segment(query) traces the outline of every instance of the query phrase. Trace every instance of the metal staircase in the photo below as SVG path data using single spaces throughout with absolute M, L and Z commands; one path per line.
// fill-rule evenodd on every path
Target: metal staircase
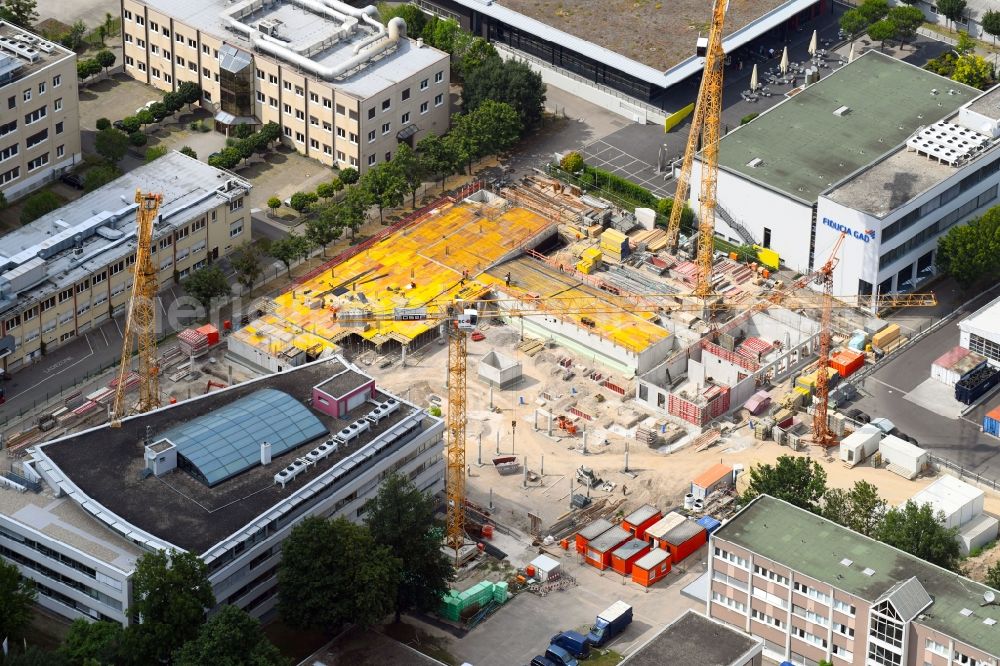
M 729 212 L 718 203 L 716 206 L 717 215 L 730 227 L 735 230 L 744 242 L 748 245 L 755 245 L 757 243 L 747 228 L 743 225 L 735 220 Z

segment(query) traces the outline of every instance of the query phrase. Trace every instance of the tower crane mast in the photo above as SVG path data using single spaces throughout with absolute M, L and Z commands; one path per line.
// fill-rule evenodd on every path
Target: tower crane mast
M 828 423 L 829 373 L 831 340 L 832 312 L 834 299 L 833 294 L 833 272 L 839 260 L 837 256 L 846 234 L 842 232 L 838 238 L 828 259 L 816 272 L 815 280 L 822 290 L 821 323 L 819 337 L 820 346 L 816 380 L 816 401 L 814 407 L 813 442 L 825 448 L 836 445 L 836 438 L 830 430 Z
M 718 148 L 720 133 L 725 55 L 723 49 L 724 23 L 728 0 L 714 0 L 712 18 L 708 36 L 703 74 L 691 127 L 676 187 L 674 201 L 667 229 L 668 247 L 672 252 L 677 250 L 681 217 L 688 194 L 694 157 L 698 150 L 698 137 L 702 139 L 701 144 L 703 152 L 699 204 L 699 228 L 697 253 L 698 279 L 695 290 L 696 295 L 703 298 L 711 294 L 712 264 L 714 249 L 715 208 L 717 202 Z
M 134 277 L 123 338 L 123 344 L 111 414 L 111 427 L 119 427 L 128 409 L 126 405 L 127 380 L 131 367 L 133 336 L 137 339 L 138 357 L 139 397 L 135 411 L 146 412 L 160 406 L 159 378 L 156 357 L 156 326 L 155 301 L 158 290 L 157 272 L 151 257 L 153 227 L 162 199 L 162 194 L 143 193 L 137 188 L 134 201 L 139 205 L 136 212 L 137 232 L 137 244 Z

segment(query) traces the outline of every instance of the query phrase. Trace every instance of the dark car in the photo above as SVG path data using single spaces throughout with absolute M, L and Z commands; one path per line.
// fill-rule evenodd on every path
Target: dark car
M 852 419 L 863 424 L 867 424 L 871 422 L 871 417 L 860 409 L 855 408 L 847 412 L 847 416 Z
M 544 656 L 538 655 L 532 659 L 530 666 L 558 666 L 557 664 Z
M 60 176 L 60 180 L 64 183 L 70 186 L 80 190 L 84 189 L 84 181 L 79 175 L 72 173 L 65 173 Z
M 124 125 L 123 120 L 119 119 L 120 120 L 115 120 L 112 124 L 112 126 L 116 129 L 118 129 L 124 131 Z

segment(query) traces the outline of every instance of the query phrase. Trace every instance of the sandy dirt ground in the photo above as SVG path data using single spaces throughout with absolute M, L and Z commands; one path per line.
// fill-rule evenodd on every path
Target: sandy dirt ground
M 609 399 L 601 405 L 604 413 L 588 425 L 587 454 L 583 454 L 580 434 L 547 436 L 546 419 L 539 419 L 540 430 L 533 429 L 533 410 L 566 404 L 576 387 L 578 397 L 596 391 L 593 381 L 577 378 L 568 383 L 550 373 L 556 359 L 569 353 L 559 348 L 548 349 L 532 358 L 514 349 L 520 336 L 511 326 L 488 328 L 486 341 L 469 342 L 467 456 L 469 467 L 468 488 L 470 499 L 486 506 L 493 497 L 495 519 L 526 531 L 528 511 L 540 516 L 547 527 L 569 510 L 570 480 L 579 465 L 587 465 L 603 478 L 616 484 L 613 491 L 591 490 L 591 497 L 621 497 L 626 487 L 626 510 L 647 502 L 664 509 L 680 505 L 692 479 L 715 463 L 742 464 L 746 469 L 757 463 L 772 463 L 780 455 L 812 455 L 827 472 L 829 487 L 850 487 L 857 480 L 865 479 L 877 485 L 883 497 L 892 505 L 901 503 L 934 480 L 926 475 L 911 482 L 886 470 L 863 465 L 848 470 L 839 460 L 818 450 L 796 452 L 770 441 L 755 441 L 745 425 L 706 451 L 697 452 L 694 447 L 684 447 L 672 453 L 651 449 L 624 435 L 621 420 L 635 420 L 637 411 L 652 425 L 662 423 L 637 406 L 634 400 Z M 446 409 L 445 369 L 447 362 L 446 346 L 435 342 L 407 360 L 407 368 L 401 369 L 398 364 L 387 370 L 371 369 L 387 388 L 426 406 L 431 399 L 440 399 Z M 513 390 L 493 391 L 492 399 L 499 412 L 489 409 L 490 391 L 477 377 L 476 369 L 480 358 L 493 348 L 522 362 L 525 376 Z M 523 475 L 501 477 L 489 463 L 499 447 L 501 453 L 515 453 L 539 479 L 524 486 Z M 987 492 L 986 511 L 1000 514 L 1000 498 Z M 623 473 L 627 445 L 630 474 Z M 539 400 L 542 392 L 549 394 L 552 400 Z M 574 482 L 574 493 L 585 492 Z M 511 421 L 518 422 L 512 437 Z

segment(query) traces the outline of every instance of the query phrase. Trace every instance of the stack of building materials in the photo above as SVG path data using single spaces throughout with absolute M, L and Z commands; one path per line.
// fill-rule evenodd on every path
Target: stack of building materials
M 830 367 L 834 369 L 842 378 L 846 378 L 863 367 L 865 361 L 865 357 L 864 353 L 854 350 L 841 350 L 832 355 L 830 362 Z
M 753 415 L 759 415 L 765 413 L 771 404 L 771 399 L 770 394 L 766 391 L 762 390 L 757 392 L 744 404 L 744 408 L 748 410 Z
M 689 261 L 684 261 L 671 268 L 668 275 L 673 279 L 678 280 L 690 285 L 693 285 L 697 282 L 699 270 L 696 263 Z
M 987 363 L 987 359 L 979 354 L 970 351 L 960 346 L 956 346 L 935 360 L 931 367 L 931 377 L 949 386 L 953 386 L 973 372 L 979 369 Z
M 998 533 L 998 522 L 996 518 L 984 513 L 984 503 L 985 493 L 981 490 L 949 475 L 943 475 L 911 498 L 917 505 L 930 504 L 934 511 L 935 515 L 939 516 L 944 527 L 958 530 L 956 535 L 962 555 L 995 539 Z
M 615 229 L 607 229 L 600 235 L 600 248 L 602 252 L 603 258 L 619 262 L 630 254 L 629 238 L 623 233 Z
M 602 257 L 602 253 L 599 248 L 594 247 L 584 250 L 581 254 L 581 259 L 576 265 L 576 269 L 580 272 L 589 275 L 596 271 L 601 265 Z
M 896 324 L 892 324 L 885 327 L 871 337 L 871 343 L 874 347 L 885 351 L 889 351 L 900 344 L 900 327 Z
M 632 564 L 632 580 L 645 587 L 649 587 L 666 576 L 671 568 L 670 553 L 662 549 L 655 548 L 650 550 Z
M 634 538 L 621 545 L 611 553 L 611 565 L 613 570 L 623 575 L 631 575 L 633 564 L 650 551 L 650 545 L 642 539 Z
M 760 362 L 761 358 L 770 352 L 774 349 L 774 345 L 758 337 L 748 337 L 737 347 L 736 352 L 755 361 Z
M 451 590 L 443 597 L 439 613 L 442 617 L 455 622 L 463 621 L 480 609 L 492 602 L 502 604 L 507 600 L 507 582 L 495 583 L 488 581 L 483 581 L 462 592 Z
M 178 346 L 181 353 L 187 357 L 198 356 L 219 343 L 219 332 L 217 328 L 210 324 L 193 329 L 185 329 L 178 334 Z
M 692 482 L 690 491 L 694 498 L 703 500 L 714 492 L 731 488 L 734 484 L 733 469 L 731 466 L 719 463 L 714 465 L 698 476 Z
M 640 251 L 658 252 L 667 246 L 667 235 L 665 230 L 661 229 L 650 229 L 639 232 L 632 237 L 632 241 Z
M 813 372 L 799 376 L 796 380 L 796 389 L 800 388 L 811 395 L 815 387 L 818 374 L 818 369 Z M 828 383 L 828 387 L 833 388 L 838 383 L 840 376 L 837 370 L 832 367 L 827 367 Z
M 662 514 L 656 507 L 647 504 L 640 507 L 625 517 L 622 522 L 621 527 L 631 533 L 636 538 L 642 540 L 646 539 L 646 530 L 662 518 Z
M 840 458 L 849 468 L 861 463 L 877 451 L 882 437 L 881 429 L 868 423 L 842 440 L 840 446 Z
M 967 405 L 971 405 L 1000 382 L 1000 371 L 988 364 L 984 364 L 961 379 L 955 385 L 955 399 Z
M 668 397 L 668 413 L 695 425 L 703 426 L 712 420 L 728 411 L 730 404 L 730 389 L 726 386 L 712 384 L 703 388 L 697 396 L 687 396 L 682 393 L 671 393 Z

